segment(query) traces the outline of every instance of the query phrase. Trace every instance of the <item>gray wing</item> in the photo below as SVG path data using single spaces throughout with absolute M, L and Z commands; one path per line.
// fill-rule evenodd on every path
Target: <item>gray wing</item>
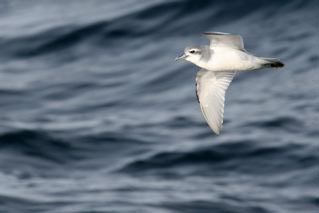
M 230 47 L 236 49 L 244 50 L 244 45 L 243 40 L 241 36 L 237 34 L 232 34 L 216 32 L 210 32 L 208 33 L 204 33 L 204 34 L 210 41 L 210 48 L 212 48 L 218 46 L 225 46 Z
M 218 135 L 219 135 L 222 128 L 223 120 L 224 109 L 225 93 L 234 76 L 236 72 L 232 71 L 222 72 L 213 72 L 202 69 L 197 73 L 196 80 L 196 92 L 200 105 L 202 113 L 205 119 L 212 130 Z

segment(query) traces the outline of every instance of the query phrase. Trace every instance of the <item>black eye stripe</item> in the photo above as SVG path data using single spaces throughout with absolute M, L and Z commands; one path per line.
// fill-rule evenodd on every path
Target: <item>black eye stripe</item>
M 195 50 L 191 50 L 190 53 L 195 53 L 196 51 Z

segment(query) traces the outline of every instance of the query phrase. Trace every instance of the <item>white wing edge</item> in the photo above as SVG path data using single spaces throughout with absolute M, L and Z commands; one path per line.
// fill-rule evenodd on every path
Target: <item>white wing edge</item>
M 225 93 L 234 76 L 236 72 L 234 71 L 226 71 L 214 72 L 201 69 L 196 76 L 196 92 L 201 109 L 203 115 L 208 124 L 215 134 L 219 135 L 222 129 L 223 124 L 224 108 L 225 97 Z
M 242 38 L 239 34 L 235 34 L 216 32 L 205 32 L 207 33 L 203 33 L 210 41 L 210 48 L 212 48 L 218 46 L 225 46 L 237 49 L 244 50 L 244 43 Z

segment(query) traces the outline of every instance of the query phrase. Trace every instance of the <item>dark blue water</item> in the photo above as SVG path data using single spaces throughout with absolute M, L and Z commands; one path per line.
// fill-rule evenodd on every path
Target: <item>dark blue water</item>
M 146 0 L 36 1 L 0 0 L 0 212 L 22 212 L 75 213 L 79 212 L 160 213 L 319 213 L 319 8 L 319 1 L 236 1 Z M 239 33 L 244 37 L 246 49 L 259 56 L 281 58 L 286 64 L 284 69 L 240 73 L 236 76 L 227 93 L 224 130 L 221 136 L 215 136 L 204 121 L 195 97 L 194 78 L 197 68 L 191 64 L 174 62 L 174 58 L 181 53 L 185 46 L 208 43 L 200 32 L 215 31 Z

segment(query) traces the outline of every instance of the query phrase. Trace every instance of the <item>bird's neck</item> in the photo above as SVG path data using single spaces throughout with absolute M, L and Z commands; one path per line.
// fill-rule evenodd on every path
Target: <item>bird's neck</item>
M 207 61 L 205 60 L 200 59 L 198 60 L 197 60 L 193 62 L 192 63 L 201 68 L 206 69 L 207 65 Z

